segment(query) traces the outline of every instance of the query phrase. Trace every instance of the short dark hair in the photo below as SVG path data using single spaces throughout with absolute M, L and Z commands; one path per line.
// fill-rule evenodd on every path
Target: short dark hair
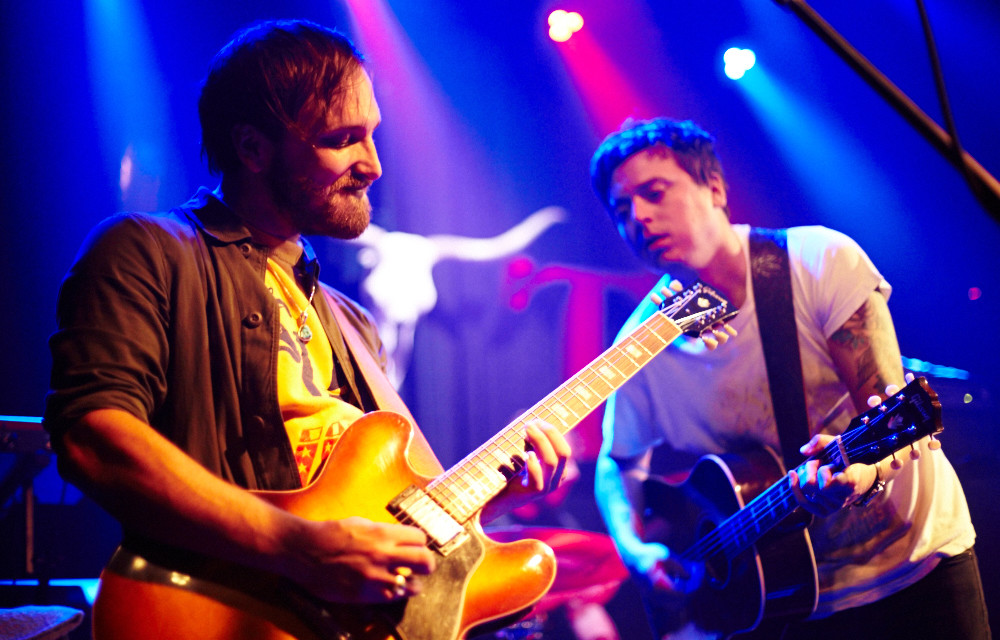
M 238 125 L 252 125 L 275 141 L 285 132 L 296 127 L 303 106 L 314 106 L 323 114 L 345 90 L 341 83 L 363 65 L 363 57 L 346 36 L 335 30 L 304 20 L 260 21 L 238 32 L 215 56 L 202 86 L 198 106 L 202 132 L 202 153 L 213 173 L 232 171 L 240 165 L 232 140 L 232 129 Z
M 657 145 L 663 145 L 671 150 L 677 162 L 694 180 L 697 184 L 708 185 L 711 174 L 718 173 L 725 180 L 723 170 L 714 148 L 715 140 L 711 135 L 689 120 L 677 121 L 664 118 L 656 118 L 648 120 L 626 120 L 619 130 L 607 136 L 594 153 L 590 167 L 592 185 L 602 203 L 609 211 L 613 211 L 613 205 L 610 201 L 610 191 L 613 171 L 629 157 L 638 152 Z

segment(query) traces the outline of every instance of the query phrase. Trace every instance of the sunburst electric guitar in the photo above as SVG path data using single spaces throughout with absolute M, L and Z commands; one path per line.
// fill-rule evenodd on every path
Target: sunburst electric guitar
M 550 548 L 536 539 L 502 544 L 485 537 L 478 520 L 483 506 L 503 489 L 511 472 L 519 470 L 525 458 L 523 428 L 534 419 L 543 419 L 566 433 L 678 336 L 707 334 L 736 313 L 727 301 L 701 282 L 669 299 L 638 328 L 452 468 L 435 477 L 420 476 L 409 464 L 406 453 L 414 431 L 405 417 L 385 410 L 363 416 L 344 433 L 317 480 L 304 489 L 286 492 L 256 492 L 262 498 L 305 519 L 324 520 L 359 516 L 382 522 L 399 522 L 419 527 L 426 533 L 429 547 L 438 555 L 436 569 L 424 582 L 420 595 L 385 605 L 339 605 L 317 600 L 286 578 L 166 548 L 120 549 L 102 573 L 101 589 L 93 611 L 96 640 L 180 639 L 207 638 L 226 640 L 260 639 L 339 640 L 454 640 L 486 626 L 503 627 L 531 608 L 548 590 L 555 576 L 555 557 Z
M 778 456 L 764 449 L 741 455 L 705 456 L 699 460 L 684 483 L 674 484 L 651 478 L 642 486 L 646 503 L 646 541 L 658 541 L 679 552 L 678 559 L 696 577 L 685 597 L 671 597 L 655 592 L 643 594 L 650 605 L 651 621 L 659 636 L 684 629 L 689 637 L 727 637 L 765 627 L 773 628 L 809 615 L 816 609 L 818 590 L 815 563 L 804 519 Z M 922 438 L 942 431 L 940 402 L 924 378 L 917 378 L 878 406 L 854 418 L 845 432 L 812 458 L 839 471 L 856 462 L 873 464 Z

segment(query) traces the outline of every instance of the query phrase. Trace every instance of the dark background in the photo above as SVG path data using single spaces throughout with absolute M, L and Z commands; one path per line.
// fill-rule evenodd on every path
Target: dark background
M 904 356 L 958 370 L 932 379 L 946 410 L 943 443 L 966 488 L 977 529 L 984 580 L 994 617 L 1000 613 L 1000 559 L 996 561 L 1000 515 L 991 497 L 998 440 L 995 318 L 1000 310 L 1000 223 L 976 201 L 956 169 L 788 10 L 763 0 L 641 1 L 448 0 L 228 2 L 104 0 L 41 2 L 3 3 L 0 25 L 2 56 L 2 264 L 6 307 L 0 318 L 3 361 L 0 414 L 40 416 L 50 363 L 47 348 L 58 284 L 89 228 L 116 210 L 169 208 L 214 181 L 200 160 L 196 105 L 198 85 L 211 57 L 236 29 L 260 18 L 306 17 L 350 32 L 369 57 L 385 124 L 376 135 L 386 176 L 373 188 L 374 221 L 388 230 L 482 238 L 500 234 L 544 206 L 564 206 L 569 216 L 516 256 L 485 262 L 445 261 L 434 270 L 438 304 L 417 326 L 415 353 L 401 392 L 445 465 L 455 462 L 545 395 L 606 346 L 652 279 L 625 249 L 589 187 L 588 162 L 595 145 L 626 116 L 690 118 L 715 134 L 728 177 L 733 220 L 764 226 L 821 224 L 846 232 L 862 245 L 895 288 L 890 303 Z M 991 173 L 1000 172 L 996 114 L 1000 87 L 1000 5 L 993 0 L 926 0 L 962 145 Z M 934 119 L 943 124 L 916 4 L 901 0 L 851 3 L 818 0 L 811 6 Z M 95 577 L 115 542 L 116 528 L 49 467 L 37 478 L 39 569 L 57 577 Z M 562 506 L 520 521 L 601 531 L 590 493 L 594 424 L 580 428 L 581 477 Z M 353 247 L 317 238 L 326 280 L 355 296 L 365 274 Z M 20 494 L 3 504 L 4 578 L 20 577 Z M 546 38 L 546 15 L 557 7 L 582 13 L 586 32 L 562 46 Z M 754 48 L 758 63 L 742 82 L 733 82 L 722 74 L 722 51 L 731 46 Z M 612 611 L 623 626 L 638 617 L 630 600 Z M 119 181 L 122 157 L 134 160 L 133 181 L 125 190 Z M 0 473 L 12 469 L 15 455 L 1 454 Z

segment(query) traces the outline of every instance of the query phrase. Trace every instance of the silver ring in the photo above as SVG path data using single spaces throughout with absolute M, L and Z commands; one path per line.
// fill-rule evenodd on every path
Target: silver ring
M 393 589 L 393 594 L 397 597 L 402 597 L 406 595 L 407 589 L 408 578 L 403 569 L 397 569 L 394 578 L 395 585 Z

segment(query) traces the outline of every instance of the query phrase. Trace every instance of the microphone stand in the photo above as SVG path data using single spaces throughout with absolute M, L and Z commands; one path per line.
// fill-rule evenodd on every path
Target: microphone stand
M 1000 183 L 968 153 L 961 149 L 956 136 L 947 132 L 925 113 L 869 61 L 854 48 L 803 0 L 774 0 L 777 4 L 791 10 L 892 106 L 962 173 L 976 198 L 989 214 L 1000 223 Z

